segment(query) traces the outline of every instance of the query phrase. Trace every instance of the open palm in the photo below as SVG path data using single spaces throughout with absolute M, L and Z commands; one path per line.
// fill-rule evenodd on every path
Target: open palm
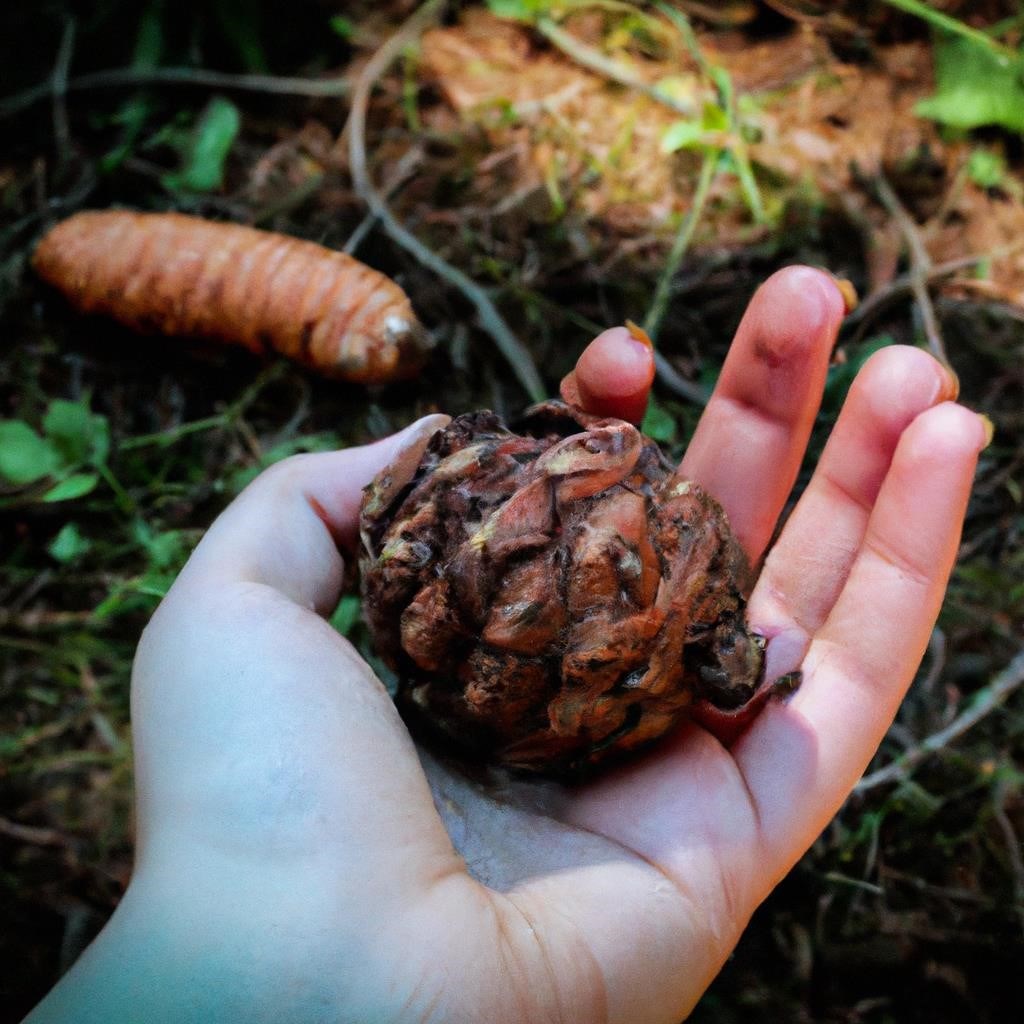
M 751 624 L 769 637 L 768 668 L 774 676 L 802 666 L 804 683 L 788 702 L 770 704 L 731 746 L 695 724 L 684 725 L 644 756 L 576 790 L 500 777 L 474 782 L 415 749 L 382 686 L 351 646 L 324 621 L 340 594 L 344 552 L 353 545 L 361 487 L 404 445 L 422 445 L 444 419 L 436 416 L 372 447 L 292 459 L 263 474 L 214 524 L 145 632 L 136 663 L 132 705 L 137 774 L 138 853 L 133 882 L 109 926 L 31 1019 L 213 1021 L 678 1022 L 693 1006 L 739 938 L 752 912 L 833 815 L 875 751 L 922 656 L 945 589 L 983 431 L 979 418 L 951 401 L 955 387 L 947 373 L 923 351 L 896 347 L 876 354 L 860 373 L 811 482 L 765 561 L 749 606 Z M 761 559 L 796 476 L 820 397 L 844 302 L 828 276 L 805 267 L 776 274 L 754 297 L 682 468 L 720 500 L 753 561 Z M 638 364 L 623 335 L 605 339 L 605 392 L 635 398 Z

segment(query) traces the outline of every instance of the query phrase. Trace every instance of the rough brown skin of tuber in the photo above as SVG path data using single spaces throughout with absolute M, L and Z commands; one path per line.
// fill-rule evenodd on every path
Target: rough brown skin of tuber
M 390 279 L 349 256 L 303 240 L 233 224 L 217 223 L 176 213 L 147 214 L 124 211 L 88 211 L 58 223 L 40 242 L 32 259 L 35 270 L 82 312 L 104 314 L 137 331 L 210 339 L 240 345 L 258 353 L 278 352 L 324 375 L 364 384 L 381 384 L 413 376 L 423 365 L 430 343 L 403 290 Z

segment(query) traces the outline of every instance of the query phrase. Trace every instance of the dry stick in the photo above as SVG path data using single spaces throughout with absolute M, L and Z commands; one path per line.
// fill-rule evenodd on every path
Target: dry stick
M 921 314 L 925 335 L 933 355 L 945 366 L 950 367 L 939 325 L 927 286 L 928 276 L 932 268 L 932 261 L 927 252 L 916 224 L 882 173 L 874 180 L 879 198 L 895 221 L 908 247 L 911 265 L 909 276 L 911 289 Z
M 993 817 L 1003 834 L 1008 861 L 1013 872 L 1017 914 L 1024 927 L 1024 854 L 1022 854 L 1022 844 L 1005 808 L 1009 787 L 1005 776 L 997 783 L 992 804 Z
M 424 157 L 423 149 L 416 145 L 405 152 L 397 162 L 392 173 L 384 183 L 382 192 L 384 200 L 388 200 L 401 189 L 414 173 Z M 362 219 L 343 246 L 342 251 L 350 255 L 354 255 L 363 241 L 376 225 L 378 217 L 371 211 Z
M 905 778 L 911 770 L 931 755 L 948 746 L 1008 699 L 1010 695 L 1024 683 L 1024 649 L 1022 649 L 1001 672 L 973 696 L 970 707 L 963 712 L 946 727 L 929 736 L 916 746 L 898 757 L 888 765 L 862 778 L 854 788 L 854 793 L 863 793 L 882 785 Z
M 695 104 L 682 102 L 633 74 L 619 62 L 612 60 L 578 40 L 548 17 L 540 17 L 536 23 L 536 28 L 549 42 L 579 65 L 608 79 L 645 95 L 684 116 L 693 116 L 697 109 Z
M 0 817 L 0 834 L 17 841 L 33 845 L 48 846 L 64 846 L 68 844 L 68 838 L 54 829 L 25 825 L 11 820 L 5 817 Z
M 476 309 L 481 326 L 490 334 L 524 389 L 533 401 L 541 401 L 545 396 L 545 388 L 530 354 L 508 326 L 482 287 L 430 249 L 399 222 L 372 183 L 367 168 L 365 137 L 367 110 L 373 86 L 386 71 L 409 42 L 415 38 L 437 17 L 443 0 L 427 0 L 377 51 L 360 73 L 354 84 L 348 125 L 350 169 L 356 193 L 362 198 L 390 237 L 420 262 L 461 291 Z
M 844 320 L 844 329 L 860 324 L 859 333 L 863 331 L 867 322 L 887 303 L 913 290 L 913 275 L 906 273 L 895 278 L 885 286 L 868 295 Z M 998 259 L 1011 254 L 1024 246 L 1024 237 L 1016 241 L 997 248 L 985 253 L 974 254 L 931 265 L 925 276 L 926 283 L 931 283 L 988 260 Z
M 69 17 L 65 23 L 52 76 L 52 113 L 55 144 L 60 164 L 66 164 L 71 154 L 70 132 L 66 101 L 69 68 L 74 49 L 76 30 L 75 18 Z
M 53 76 L 45 82 L 0 101 L 0 120 L 12 116 L 53 96 L 61 86 L 65 92 L 102 88 L 135 87 L 154 85 L 177 85 L 323 98 L 333 98 L 345 95 L 351 90 L 348 81 L 340 79 L 312 79 L 251 74 L 236 74 L 183 67 L 147 68 L 120 68 L 97 71 L 67 80 L 61 85 Z

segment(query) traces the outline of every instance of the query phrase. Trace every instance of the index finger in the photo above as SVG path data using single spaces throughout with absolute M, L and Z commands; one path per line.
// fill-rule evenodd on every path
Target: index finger
M 779 514 L 796 479 L 824 387 L 829 359 L 847 303 L 836 281 L 824 272 L 805 266 L 792 266 L 776 272 L 754 295 L 739 326 L 716 387 L 681 464 L 680 475 L 699 483 L 725 507 L 735 532 L 746 553 L 756 562 L 770 538 Z

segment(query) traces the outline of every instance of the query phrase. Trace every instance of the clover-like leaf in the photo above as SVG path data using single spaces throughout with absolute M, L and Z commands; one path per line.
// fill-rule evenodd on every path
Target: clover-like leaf
M 0 477 L 14 485 L 25 485 L 51 475 L 61 464 L 61 454 L 50 440 L 42 437 L 26 423 L 20 420 L 0 421 Z

